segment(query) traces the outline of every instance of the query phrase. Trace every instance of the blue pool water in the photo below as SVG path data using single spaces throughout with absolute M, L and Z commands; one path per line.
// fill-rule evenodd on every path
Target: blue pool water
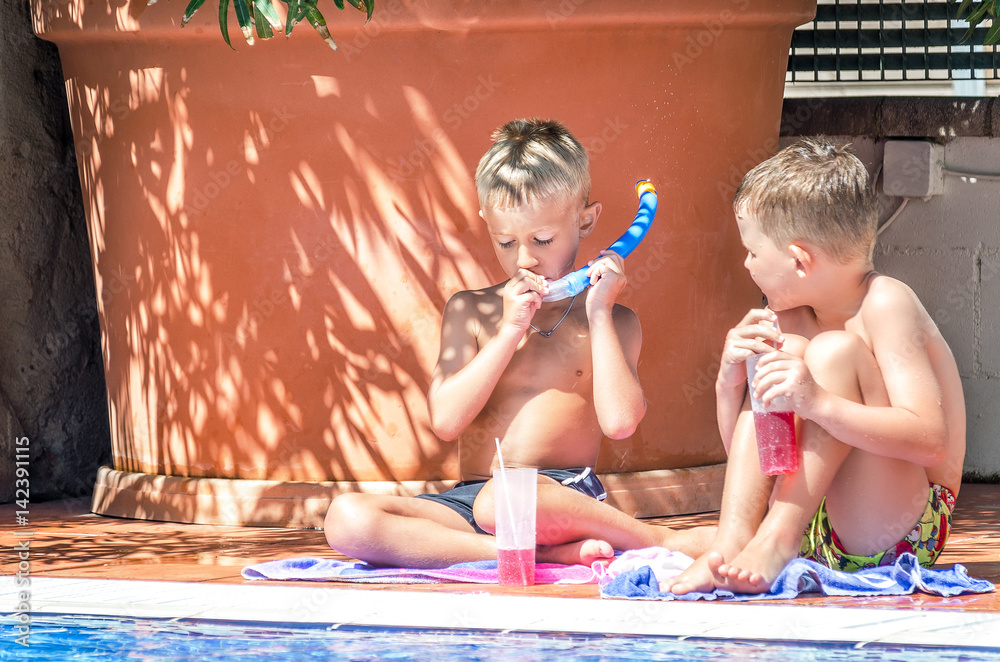
M 16 643 L 19 633 L 12 618 L 0 618 L 0 660 L 64 661 L 157 660 L 204 662 L 223 660 L 230 662 L 305 660 L 359 661 L 438 661 L 585 662 L 643 662 L 715 660 L 769 662 L 822 662 L 846 660 L 876 660 L 880 662 L 938 662 L 967 661 L 1000 662 L 1000 650 L 886 646 L 818 645 L 718 640 L 679 640 L 675 638 L 534 633 L 513 633 L 250 623 L 192 620 L 173 620 L 90 616 L 33 614 L 27 647 Z

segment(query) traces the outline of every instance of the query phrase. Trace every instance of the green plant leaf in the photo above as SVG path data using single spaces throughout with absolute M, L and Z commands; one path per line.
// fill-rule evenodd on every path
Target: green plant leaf
M 247 44 L 252 46 L 254 41 L 250 9 L 249 0 L 234 0 L 233 5 L 235 9 L 238 22 Z
M 989 2 L 981 2 L 967 19 L 971 27 L 975 27 L 980 23 L 990 6 Z
M 220 28 L 225 41 L 229 45 L 231 49 L 235 50 L 231 43 L 228 31 L 228 12 L 229 0 L 220 0 L 219 9 L 219 18 Z
M 262 17 L 266 20 L 270 27 L 277 30 L 281 28 L 281 21 L 271 1 L 272 0 L 253 0 L 255 11 L 255 18 Z
M 286 37 L 290 35 L 295 25 L 298 21 L 299 4 L 298 0 L 285 0 L 287 7 L 285 31 Z
M 969 8 L 973 0 L 960 0 L 961 2 L 957 12 L 957 19 L 961 19 L 965 13 Z
M 204 4 L 205 0 L 191 0 L 189 4 L 187 5 L 184 16 L 182 17 L 181 24 L 182 29 L 187 24 L 200 7 Z
M 958 43 L 964 43 L 972 38 L 982 21 L 989 16 L 995 16 L 998 0 L 985 0 L 972 6 L 972 10 L 969 16 L 964 19 L 968 22 L 969 26 Z M 959 15 L 969 8 L 971 0 L 963 0 L 959 8 Z M 985 44 L 988 45 L 993 42 L 988 40 L 992 34 L 992 27 L 986 34 Z M 998 23 L 994 17 L 993 24 Z
M 295 22 L 298 23 L 306 19 L 309 10 L 312 9 L 318 11 L 316 4 L 316 0 L 300 0 L 298 13 Z
M 264 17 L 255 4 L 253 7 L 254 25 L 256 29 L 257 36 L 262 39 L 269 39 L 273 37 L 273 32 L 267 19 Z
M 232 4 L 241 30 L 248 45 L 254 45 L 254 32 L 259 38 L 268 39 L 281 29 L 281 20 L 274 6 L 275 0 L 233 0 Z M 331 35 L 324 16 L 317 6 L 317 0 L 282 0 L 287 6 L 287 14 L 284 29 L 286 37 L 290 35 L 295 25 L 307 19 L 316 31 L 335 51 L 338 47 Z M 219 0 L 219 18 L 220 30 L 227 45 L 234 50 L 228 31 L 228 11 L 231 0 Z M 356 9 L 366 12 L 366 23 L 373 15 L 375 0 L 346 0 Z M 181 25 L 184 26 L 205 2 L 205 0 L 189 0 Z M 336 7 L 342 10 L 345 6 L 344 0 L 333 0 Z M 995 8 L 997 0 L 987 0 Z M 973 0 L 961 0 L 966 3 Z
M 366 22 L 371 19 L 374 8 L 374 0 L 348 0 L 352 6 L 359 10 L 366 12 Z
M 984 45 L 991 45 L 1000 41 L 1000 20 L 994 18 L 992 26 L 986 35 L 984 41 Z
M 318 34 L 330 45 L 333 50 L 337 50 L 337 46 L 331 35 L 326 25 L 325 19 L 320 11 L 313 5 L 307 9 L 306 14 L 307 18 Z

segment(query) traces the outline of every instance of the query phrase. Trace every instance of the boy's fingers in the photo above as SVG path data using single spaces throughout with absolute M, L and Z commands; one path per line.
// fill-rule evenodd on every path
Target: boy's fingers
M 756 324 L 762 321 L 769 321 L 775 324 L 777 323 L 777 315 L 768 309 L 751 309 L 744 317 L 740 324 L 743 326 L 747 326 Z
M 746 314 L 736 329 L 741 330 L 741 334 L 751 334 L 756 338 L 762 338 L 770 340 L 779 345 L 783 342 L 783 337 L 777 324 L 777 319 L 773 312 L 765 309 L 753 309 Z M 767 350 L 761 351 L 767 351 L 775 347 L 769 346 Z
M 624 259 L 617 253 L 613 251 L 607 250 L 603 250 L 601 253 L 601 258 L 609 260 L 618 270 L 622 270 L 624 263 Z
M 783 357 L 772 357 L 765 365 L 763 358 L 760 363 L 755 381 L 757 391 L 763 396 L 767 392 L 767 398 L 763 398 L 768 405 L 775 397 L 791 397 L 794 391 L 794 386 L 798 379 L 792 371 L 799 361 L 796 357 L 789 355 Z
M 757 328 L 762 336 L 774 339 L 780 336 L 780 332 L 770 320 L 761 320 L 752 326 Z
M 797 356 L 786 352 L 768 347 L 764 356 L 760 360 L 759 366 L 765 366 L 772 365 L 786 369 L 791 367 L 795 361 L 799 360 Z
M 728 344 L 729 349 L 734 350 L 738 350 L 742 353 L 745 352 L 746 356 L 743 358 L 748 358 L 755 354 L 761 354 L 769 352 L 772 348 L 764 342 L 756 338 L 744 337 L 737 337 Z
M 588 270 L 587 275 L 592 275 L 596 270 L 609 271 L 613 271 L 619 273 L 623 273 L 623 259 L 614 252 L 602 251 L 601 257 L 588 262 Z
M 763 328 L 753 325 L 736 329 L 731 337 L 739 340 L 738 345 L 753 349 L 755 353 L 770 353 L 775 349 L 773 343 L 776 343 L 780 337 L 776 334 L 772 335 Z
M 762 376 L 770 375 L 776 372 L 789 368 L 791 364 L 786 364 L 777 354 L 774 350 L 765 352 L 758 363 L 758 374 Z
M 517 283 L 521 284 L 525 291 L 537 291 L 545 294 L 548 290 L 548 281 L 544 277 L 522 268 L 515 277 Z

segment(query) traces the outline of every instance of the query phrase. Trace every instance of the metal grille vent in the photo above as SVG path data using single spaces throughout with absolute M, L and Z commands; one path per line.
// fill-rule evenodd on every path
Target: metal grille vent
M 988 22 L 964 43 L 959 44 L 969 25 L 955 19 L 958 4 L 952 1 L 819 0 L 815 22 L 799 27 L 793 34 L 786 80 L 790 82 L 823 81 L 899 81 L 996 79 L 1000 65 L 1000 51 L 996 45 L 980 47 L 990 26 Z

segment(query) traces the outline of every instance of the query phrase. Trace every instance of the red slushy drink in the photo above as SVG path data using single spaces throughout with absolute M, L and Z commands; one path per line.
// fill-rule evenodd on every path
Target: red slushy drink
M 748 387 L 750 391 L 761 471 L 768 475 L 776 475 L 793 472 L 798 469 L 798 459 L 795 423 L 795 416 L 784 397 L 774 398 L 768 407 L 764 407 L 763 403 L 753 395 L 753 382 L 758 361 L 762 354 L 757 354 L 747 359 L 747 367 Z
M 777 475 L 796 471 L 798 467 L 794 413 L 789 411 L 779 412 L 768 412 L 754 412 L 754 420 L 761 471 L 768 475 Z
M 537 470 L 533 468 L 508 468 L 504 471 L 494 470 L 494 489 L 498 576 L 498 584 L 510 586 L 529 586 L 534 584 L 535 568 L 536 530 Z
M 497 552 L 498 568 L 498 581 L 499 585 L 518 586 L 530 586 L 534 584 L 535 564 L 535 549 L 506 549 L 498 548 Z

